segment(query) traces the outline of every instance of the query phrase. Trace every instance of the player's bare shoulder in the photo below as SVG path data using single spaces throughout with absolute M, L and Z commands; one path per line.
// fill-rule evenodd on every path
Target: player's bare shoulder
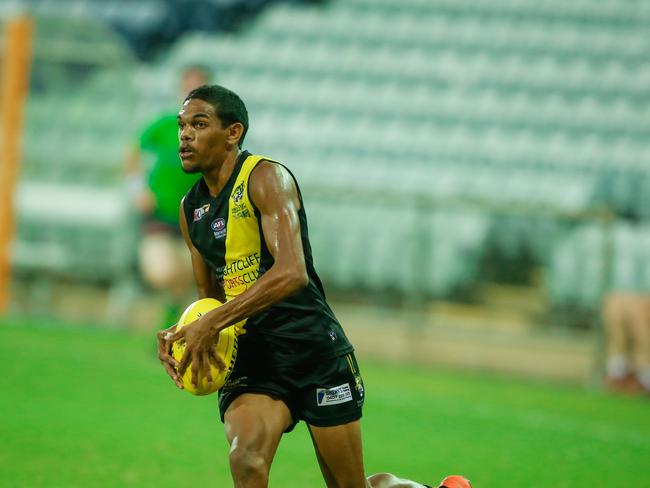
M 281 201 L 293 202 L 299 208 L 300 202 L 296 183 L 291 173 L 281 164 L 268 160 L 261 160 L 251 173 L 249 181 L 249 194 L 252 201 L 258 206 L 263 205 L 267 202 L 272 201 L 276 202 Z

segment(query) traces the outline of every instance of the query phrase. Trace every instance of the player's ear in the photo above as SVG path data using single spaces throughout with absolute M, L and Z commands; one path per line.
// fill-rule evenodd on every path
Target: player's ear
M 242 136 L 244 132 L 244 125 L 238 122 L 235 122 L 228 127 L 228 131 L 227 142 L 233 146 L 237 145 Z

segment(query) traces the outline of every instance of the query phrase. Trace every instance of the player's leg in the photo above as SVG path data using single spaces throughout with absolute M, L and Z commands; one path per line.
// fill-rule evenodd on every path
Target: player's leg
M 296 416 L 305 421 L 308 425 L 322 474 L 329 488 L 367 487 L 363 465 L 359 419 L 361 418 L 365 392 L 363 383 L 354 354 L 350 353 L 299 368 L 302 374 L 298 377 L 289 377 L 287 380 L 302 387 L 293 394 Z
M 381 488 L 422 488 L 426 486 L 409 480 L 400 479 L 389 473 L 379 473 L 366 478 L 364 473 L 360 421 L 354 421 L 340 426 L 324 427 L 309 426 L 320 467 L 328 488 L 360 488 L 364 487 Z
M 360 424 L 358 420 L 346 424 L 329 427 L 308 426 L 310 431 L 320 466 L 328 488 L 365 488 L 369 486 L 365 477 L 363 462 Z
M 308 424 L 308 430 L 309 430 L 317 459 L 321 472 L 328 488 L 334 488 L 337 486 L 336 481 L 332 473 L 328 467 L 319 451 L 315 440 L 311 430 Z
M 303 378 L 310 386 L 304 388 L 297 398 L 297 416 L 307 422 L 321 470 L 328 488 L 421 488 L 427 486 L 408 480 L 400 479 L 388 473 L 375 474 L 366 479 L 363 462 L 360 420 L 365 394 L 365 388 L 355 356 L 350 353 L 309 368 L 310 378 Z
M 364 470 L 360 421 L 365 394 L 365 388 L 355 356 L 350 353 L 320 364 L 308 369 L 311 373 L 307 380 L 310 386 L 305 388 L 300 395 L 298 415 L 307 422 L 323 476 L 329 488 L 421 488 L 425 486 L 408 480 L 403 480 L 387 473 L 382 473 L 366 478 Z
M 231 472 L 235 488 L 267 488 L 271 464 L 283 432 L 291 425 L 292 421 L 290 411 L 284 402 L 264 394 L 250 393 L 244 393 L 235 398 L 228 407 L 224 415 L 225 433 L 231 447 L 229 458 Z

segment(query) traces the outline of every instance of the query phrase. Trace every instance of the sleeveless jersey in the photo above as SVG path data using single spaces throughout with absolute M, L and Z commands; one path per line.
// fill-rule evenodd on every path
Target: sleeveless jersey
M 183 201 L 183 208 L 188 226 L 190 239 L 214 273 L 224 289 L 228 301 L 247 291 L 274 263 L 274 259 L 265 243 L 259 211 L 250 199 L 248 188 L 250 174 L 260 161 L 268 161 L 274 164 L 281 164 L 259 155 L 253 155 L 244 151 L 239 156 L 228 182 L 216 197 L 212 197 L 203 178 L 199 179 L 186 195 Z M 353 350 L 334 314 L 326 302 L 323 287 L 314 267 L 309 239 L 306 215 L 297 182 L 289 170 L 298 190 L 301 206 L 298 213 L 306 268 L 309 279 L 308 285 L 292 295 L 247 319 L 240 330 L 239 346 L 244 348 L 247 343 L 271 357 L 274 365 L 290 367 L 300 363 L 307 363 L 339 356 Z

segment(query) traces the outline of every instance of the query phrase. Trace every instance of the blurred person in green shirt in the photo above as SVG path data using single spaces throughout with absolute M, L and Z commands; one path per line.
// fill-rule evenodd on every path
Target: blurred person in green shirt
M 199 177 L 182 172 L 178 151 L 178 128 L 176 110 L 159 116 L 144 128 L 128 155 L 127 166 L 127 188 L 141 223 L 141 236 L 138 251 L 138 264 L 143 279 L 152 289 L 165 295 L 168 300 L 168 305 L 162 325 L 166 326 L 176 321 L 188 298 L 192 275 L 191 265 L 179 227 L 179 202 Z M 191 90 L 210 81 L 209 70 L 204 66 L 193 65 L 185 68 L 180 75 L 179 98 L 183 99 Z

